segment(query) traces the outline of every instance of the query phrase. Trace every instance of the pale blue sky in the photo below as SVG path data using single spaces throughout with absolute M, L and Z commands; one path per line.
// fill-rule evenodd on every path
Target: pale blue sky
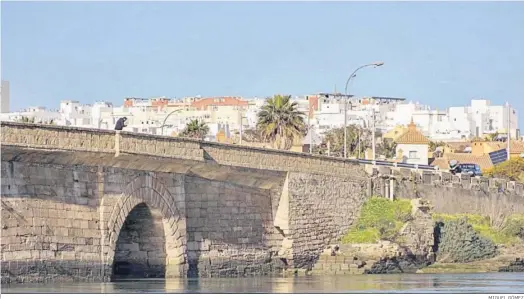
M 379 60 L 386 62 L 382 68 L 362 70 L 349 91 L 357 95 L 403 97 L 443 108 L 452 105 L 465 105 L 473 98 L 484 97 L 501 104 L 508 100 L 524 114 L 524 2 L 462 2 L 400 2 L 396 3 L 332 2 L 232 2 L 226 3 L 188 2 L 2 2 L 2 78 L 10 81 L 12 106 L 16 110 L 33 104 L 56 108 L 60 100 L 72 99 L 87 103 L 104 100 L 119 104 L 127 96 L 145 97 L 160 96 L 178 97 L 195 95 L 210 96 L 230 95 L 251 96 L 266 96 L 276 93 L 300 94 L 333 91 L 335 84 L 340 92 L 349 73 L 359 65 Z

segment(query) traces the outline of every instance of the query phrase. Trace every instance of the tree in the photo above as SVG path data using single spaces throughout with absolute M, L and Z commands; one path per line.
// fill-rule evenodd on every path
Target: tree
M 20 122 L 27 123 L 35 123 L 35 118 L 33 117 L 30 118 L 26 116 L 22 116 L 20 119 Z
M 484 175 L 491 177 L 497 178 L 501 178 L 519 182 L 524 184 L 524 158 L 512 158 L 508 161 L 505 161 L 499 164 L 498 164 L 484 172 Z
M 368 130 L 355 125 L 351 125 L 347 127 L 347 146 L 348 156 L 358 156 L 359 150 L 359 140 L 360 142 L 360 153 L 364 153 L 366 149 L 371 146 L 371 132 Z M 339 157 L 343 157 L 344 143 L 344 127 L 332 129 L 326 132 L 322 142 L 322 144 L 326 144 L 330 143 L 330 148 L 331 156 Z M 321 154 L 326 151 L 319 148 L 320 149 L 314 149 L 314 153 Z
M 429 151 L 433 152 L 433 156 L 434 158 L 438 158 L 443 156 L 443 149 L 442 149 L 439 151 L 437 151 L 437 148 L 441 147 L 441 148 L 445 146 L 446 145 L 444 142 L 440 141 L 434 142 L 435 141 L 430 141 L 429 146 Z
M 389 139 L 382 139 L 382 143 L 377 144 L 376 151 L 377 155 L 383 155 L 387 159 L 395 158 L 396 154 L 396 148 L 397 144 L 393 141 Z
M 484 140 L 487 141 L 496 141 L 497 137 L 498 137 L 498 133 L 493 133 L 489 134 L 488 136 L 486 136 Z
M 266 99 L 266 103 L 262 107 L 258 114 L 257 129 L 261 134 L 265 141 L 270 141 L 276 149 L 289 149 L 293 146 L 293 141 L 298 138 L 303 137 L 305 132 L 304 113 L 298 111 L 297 103 L 291 101 L 289 95 L 276 95 Z
M 203 121 L 195 120 L 191 120 L 190 122 L 186 124 L 186 126 L 183 131 L 178 135 L 181 137 L 185 137 L 199 139 L 203 140 L 205 137 L 209 132 L 209 127 Z
M 435 141 L 430 141 L 429 145 L 429 149 L 431 152 L 435 152 L 438 147 L 442 147 L 445 146 L 445 143 L 441 141 L 433 142 Z
M 249 129 L 247 129 L 243 131 L 243 141 L 252 142 L 262 143 L 264 140 L 263 136 L 261 136 L 261 132 L 257 130 Z

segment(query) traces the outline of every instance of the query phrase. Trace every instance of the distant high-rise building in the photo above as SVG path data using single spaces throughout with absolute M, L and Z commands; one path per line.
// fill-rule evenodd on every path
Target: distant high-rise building
M 2 80 L 1 82 L 0 97 L 0 113 L 8 113 L 10 109 L 10 99 L 9 86 L 9 82 L 7 81 Z

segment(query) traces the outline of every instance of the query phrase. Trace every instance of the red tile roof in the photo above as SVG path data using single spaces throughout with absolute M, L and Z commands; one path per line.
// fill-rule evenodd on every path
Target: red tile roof
M 408 130 L 395 141 L 398 144 L 429 144 L 430 142 L 428 138 L 426 137 L 416 129 L 416 126 L 412 120 L 410 124 L 408 126 Z

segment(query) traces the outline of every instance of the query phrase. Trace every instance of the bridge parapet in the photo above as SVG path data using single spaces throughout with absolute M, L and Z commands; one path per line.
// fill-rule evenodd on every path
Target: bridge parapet
M 466 174 L 454 175 L 449 172 L 443 171 L 435 171 L 384 166 L 377 166 L 372 169 L 372 176 L 384 180 L 394 180 L 398 182 L 407 181 L 411 181 L 419 185 L 450 187 L 468 190 L 474 190 L 492 193 L 507 193 L 516 195 L 520 197 L 524 197 L 524 184 L 517 182 L 498 178 L 476 177 L 472 177 Z
M 368 176 L 363 167 L 357 160 L 330 157 L 287 151 L 201 141 L 195 139 L 160 136 L 130 132 L 82 128 L 37 124 L 1 122 L 1 141 L 3 145 L 40 149 L 115 153 L 115 155 L 126 154 L 142 155 L 198 161 L 229 166 L 234 166 L 268 170 L 316 173 L 340 176 L 350 176 L 364 178 Z

